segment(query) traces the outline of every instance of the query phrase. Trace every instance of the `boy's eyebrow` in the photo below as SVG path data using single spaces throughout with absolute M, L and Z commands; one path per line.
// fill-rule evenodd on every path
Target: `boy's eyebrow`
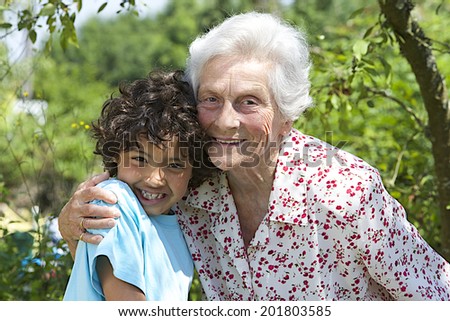
M 128 152 L 136 152 L 140 154 L 145 154 L 147 156 L 151 156 L 143 150 L 143 148 L 135 146 L 132 146 L 129 150 Z
M 179 149 L 177 154 L 177 152 L 175 152 L 175 155 L 168 158 L 168 160 L 165 156 L 167 155 L 165 154 L 164 153 L 164 158 L 165 160 L 166 158 L 168 162 L 183 162 L 187 160 L 189 158 L 188 157 L 183 155 Z M 148 158 L 152 158 L 153 159 L 152 155 L 144 151 L 144 149 L 142 147 L 134 146 L 129 150 L 131 151 L 140 152 L 138 153 L 142 154 Z
M 167 161 L 172 162 L 184 162 L 189 158 L 185 157 L 181 158 L 182 157 L 172 157 Z
M 129 147 L 129 151 L 143 151 L 143 148 L 139 145 L 133 145 Z

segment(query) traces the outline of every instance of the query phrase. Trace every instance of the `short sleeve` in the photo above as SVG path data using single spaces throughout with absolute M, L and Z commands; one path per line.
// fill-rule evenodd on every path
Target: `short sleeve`
M 144 261 L 142 245 L 142 233 L 140 221 L 143 217 L 142 209 L 139 205 L 138 201 L 129 187 L 124 183 L 117 180 L 110 180 L 100 186 L 115 193 L 118 199 L 117 203 L 113 205 L 100 201 L 93 201 L 93 203 L 103 206 L 109 206 L 118 208 L 121 214 L 113 228 L 100 230 L 89 230 L 89 232 L 101 234 L 104 238 L 99 245 L 87 244 L 87 251 L 91 275 L 92 287 L 104 297 L 99 278 L 96 269 L 96 261 L 99 256 L 103 255 L 108 258 L 113 268 L 113 272 L 116 277 L 141 289 L 145 295 L 146 293 L 144 275 Z

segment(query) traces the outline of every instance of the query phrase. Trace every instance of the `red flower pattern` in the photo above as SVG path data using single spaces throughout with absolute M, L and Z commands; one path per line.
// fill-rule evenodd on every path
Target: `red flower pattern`
M 207 299 L 212 300 L 450 300 L 450 265 L 423 240 L 414 226 L 407 221 L 404 209 L 385 189 L 378 172 L 372 167 L 360 159 L 310 136 L 306 136 L 294 129 L 285 140 L 281 148 L 266 217 L 260 225 L 249 247 L 245 249 L 241 235 L 236 208 L 224 173 L 192 191 L 185 201 L 178 204 L 176 211 L 194 260 Z

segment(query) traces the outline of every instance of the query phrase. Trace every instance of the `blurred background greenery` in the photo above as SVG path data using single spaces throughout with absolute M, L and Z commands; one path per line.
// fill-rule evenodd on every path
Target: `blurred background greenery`
M 0 46 L 0 300 L 61 300 L 73 261 L 58 233 L 56 219 L 61 209 L 79 183 L 91 175 L 102 171 L 100 160 L 93 155 L 93 142 L 89 135 L 90 124 L 99 114 L 103 101 L 116 91 L 120 82 L 142 77 L 155 68 L 184 68 L 189 43 L 198 35 L 233 13 L 255 10 L 274 12 L 305 29 L 309 37 L 314 64 L 311 77 L 315 106 L 294 125 L 303 132 L 318 137 L 357 155 L 379 169 L 388 190 L 407 210 L 409 220 L 417 227 L 424 238 L 438 251 L 442 251 L 442 235 L 435 168 L 427 126 L 428 118 L 415 77 L 382 19 L 378 2 L 374 0 L 283 0 L 213 0 L 167 0 L 164 7 L 151 15 L 145 13 L 152 8 L 129 1 L 98 2 L 96 9 L 106 9 L 114 2 L 122 4 L 121 12 L 102 19 L 96 13 L 75 31 L 70 28 L 57 32 L 39 44 L 39 34 L 33 34 L 41 25 L 59 26 L 51 18 L 63 1 L 5 1 L 1 7 L 0 28 L 4 29 L 2 40 L 16 27 L 26 32 L 32 41 L 23 49 L 28 52 L 20 58 L 11 59 L 11 49 L 3 42 Z M 433 40 L 434 51 L 441 74 L 449 81 L 450 69 L 450 4 L 443 0 L 417 0 L 414 15 L 428 37 Z M 191 300 L 201 300 L 201 287 L 196 278 L 191 293 Z M 29 14 L 30 19 L 24 19 L 16 26 L 9 23 L 8 16 Z M 61 25 L 65 26 L 64 19 L 76 19 L 76 9 L 66 16 L 60 11 Z M 32 22 L 33 12 L 47 19 Z

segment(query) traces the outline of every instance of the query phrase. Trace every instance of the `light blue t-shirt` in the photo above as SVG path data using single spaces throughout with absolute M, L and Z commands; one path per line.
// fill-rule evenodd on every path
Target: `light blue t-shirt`
M 104 238 L 98 246 L 80 241 L 77 247 L 74 265 L 63 300 L 95 301 L 105 300 L 96 270 L 96 258 L 100 255 L 108 256 L 113 268 L 113 272 L 116 277 L 141 289 L 146 296 L 147 300 L 156 301 L 162 300 L 179 301 L 187 300 L 193 276 L 193 262 L 175 215 L 162 215 L 148 217 L 137 198 L 127 184 L 116 179 L 111 179 L 97 185 L 113 192 L 117 195 L 118 203 L 113 205 L 98 201 L 93 202 L 106 206 L 115 206 L 122 212 L 113 228 L 102 230 L 90 230 L 91 233 L 101 234 Z

